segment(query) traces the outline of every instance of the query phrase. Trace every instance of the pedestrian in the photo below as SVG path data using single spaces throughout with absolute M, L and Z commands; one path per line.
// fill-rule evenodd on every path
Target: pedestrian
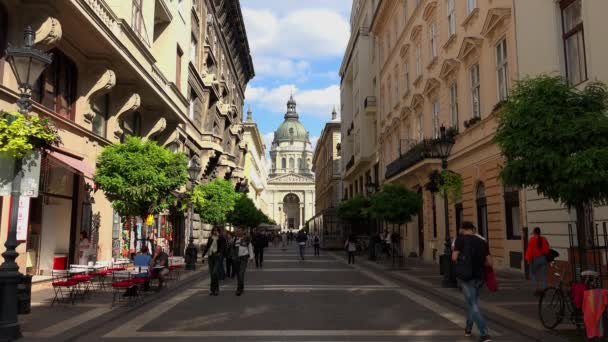
M 452 254 L 452 261 L 456 263 L 454 266 L 454 272 L 462 289 L 467 310 L 467 316 L 465 330 L 465 336 L 470 337 L 472 332 L 473 325 L 476 325 L 480 334 L 479 342 L 490 342 L 491 338 L 488 333 L 486 322 L 482 315 L 479 300 L 480 291 L 484 283 L 483 278 L 484 267 L 492 267 L 492 259 L 489 253 L 488 245 L 484 238 L 476 234 L 476 228 L 470 221 L 464 221 L 461 225 L 461 234 L 457 237 Z
M 355 262 L 355 253 L 357 249 L 357 248 L 356 244 L 357 240 L 354 234 L 351 234 L 348 238 L 345 243 L 345 248 L 347 252 L 348 258 L 348 264 L 354 264 Z
M 287 234 L 283 232 L 280 236 L 281 236 L 282 249 L 284 252 L 287 248 Z
M 526 261 L 530 266 L 530 278 L 536 285 L 535 295 L 539 297 L 547 286 L 547 277 L 548 273 L 547 269 L 548 263 L 547 256 L 549 253 L 550 247 L 546 238 L 542 236 L 540 227 L 535 227 L 533 230 L 533 235 L 529 241 L 525 256 Z
M 153 269 L 152 278 L 158 278 L 159 282 L 158 290 L 162 289 L 165 282 L 166 278 L 169 273 L 169 261 L 168 263 L 169 258 L 167 254 L 163 251 L 161 245 L 156 245 L 154 250 L 154 254 L 150 261 L 150 268 Z
M 219 280 L 222 281 L 226 279 L 225 260 L 225 255 L 220 253 L 219 258 L 220 258 L 218 268 L 219 266 Z M 218 227 L 218 234 L 225 239 L 225 232 L 226 232 L 223 227 Z
M 314 237 L 313 238 L 314 255 L 316 256 L 320 256 L 320 239 L 318 235 L 318 234 L 315 233 Z
M 234 267 L 234 263 L 233 256 L 231 252 L 234 246 L 234 242 L 235 238 L 232 233 L 228 231 L 225 236 L 226 242 L 226 251 L 224 255 L 226 262 L 226 277 L 229 278 L 234 278 L 236 272 Z
M 263 268 L 264 253 L 264 249 L 268 246 L 268 241 L 266 237 L 263 233 L 254 230 L 254 234 L 252 240 L 254 251 L 256 268 Z
M 210 296 L 219 296 L 220 267 L 222 269 L 222 257 L 226 252 L 226 242 L 225 237 L 220 234 L 220 228 L 214 227 L 203 251 L 202 257 L 208 256 L 208 267 L 211 280 L 210 287 Z
M 392 241 L 392 237 L 391 233 L 387 230 L 385 230 L 383 238 L 384 242 L 385 250 L 387 257 L 391 257 Z
M 307 237 L 304 231 L 300 230 L 297 235 L 296 238 L 296 244 L 297 242 L 299 248 L 299 252 L 301 260 L 304 260 L 305 251 L 306 247 Z
M 236 296 L 242 296 L 244 289 L 244 282 L 245 274 L 249 260 L 253 258 L 253 249 L 250 237 L 246 235 L 243 229 L 239 228 L 237 231 L 236 236 L 234 247 L 234 253 L 233 258 L 237 262 L 235 264 L 237 272 L 237 287 Z
M 89 260 L 90 256 L 90 252 L 91 246 L 89 238 L 88 240 L 88 235 L 86 231 L 81 231 L 80 235 L 79 248 L 79 264 L 82 265 L 88 265 Z

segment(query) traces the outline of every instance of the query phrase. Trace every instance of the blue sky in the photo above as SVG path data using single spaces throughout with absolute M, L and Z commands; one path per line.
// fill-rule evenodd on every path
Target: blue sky
M 310 132 L 311 140 L 315 143 L 326 121 L 330 120 L 333 106 L 339 111 L 340 105 L 338 73 L 342 57 L 349 38 L 349 21 L 351 1 L 347 0 L 241 0 L 247 33 L 256 73 L 256 77 L 249 83 L 246 93 L 246 106 L 250 105 L 253 112 L 253 118 L 257 122 L 268 148 L 272 139 L 272 133 L 283 120 L 287 100 L 292 92 L 297 103 L 300 119 Z

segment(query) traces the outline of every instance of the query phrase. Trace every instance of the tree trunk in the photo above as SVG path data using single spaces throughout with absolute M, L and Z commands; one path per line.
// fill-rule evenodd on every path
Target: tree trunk
M 594 243 L 593 224 L 593 207 L 592 203 L 588 202 L 584 202 L 576 205 L 577 229 L 577 240 L 579 248 L 584 250 L 588 248 L 593 247 Z

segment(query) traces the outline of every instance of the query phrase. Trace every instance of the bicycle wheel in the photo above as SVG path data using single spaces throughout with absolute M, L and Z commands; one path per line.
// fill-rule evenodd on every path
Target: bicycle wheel
M 565 304 L 565 300 L 563 292 L 557 288 L 551 287 L 544 290 L 539 300 L 539 317 L 543 326 L 548 329 L 553 329 L 562 322 L 564 316 Z

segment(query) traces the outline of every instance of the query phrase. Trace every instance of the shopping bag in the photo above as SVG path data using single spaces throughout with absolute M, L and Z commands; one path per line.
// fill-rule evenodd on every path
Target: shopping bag
M 494 271 L 492 267 L 490 266 L 485 266 L 484 273 L 484 280 L 487 287 L 490 292 L 496 292 L 498 289 L 498 285 Z

